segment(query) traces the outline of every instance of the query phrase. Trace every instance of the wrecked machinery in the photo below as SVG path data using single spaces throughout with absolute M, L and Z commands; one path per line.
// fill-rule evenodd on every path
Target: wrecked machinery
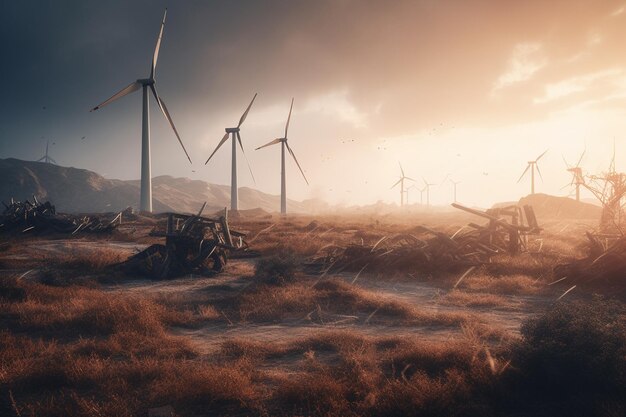
M 12 199 L 8 204 L 3 202 L 4 210 L 0 217 L 0 231 L 19 233 L 58 233 L 75 235 L 81 233 L 102 233 L 111 232 L 121 221 L 122 213 L 118 214 L 111 220 L 93 216 L 80 216 L 57 213 L 55 206 L 48 202 L 39 202 L 37 198 L 33 196 L 33 201 L 17 201 Z
M 137 273 L 155 279 L 168 279 L 190 274 L 211 275 L 222 271 L 230 255 L 241 257 L 253 255 L 244 239 L 244 234 L 229 229 L 226 208 L 223 215 L 216 219 L 201 217 L 206 203 L 197 215 L 187 215 L 172 213 L 167 213 L 167 222 L 151 232 L 151 236 L 165 238 L 165 244 L 155 244 L 136 254 L 120 265 L 122 269 L 133 273 Z
M 491 209 L 484 211 L 466 207 L 456 203 L 452 206 L 487 220 L 486 224 L 470 223 L 451 235 L 423 226 L 418 226 L 409 233 L 381 237 L 374 245 L 355 244 L 344 247 L 330 245 L 321 251 L 311 265 L 322 269 L 345 270 L 357 271 L 367 269 L 371 271 L 400 270 L 416 270 L 427 272 L 456 269 L 490 262 L 493 256 L 502 254 L 515 255 L 528 251 L 528 236 L 540 233 L 542 229 L 538 225 L 533 208 L 529 206 L 510 206 Z

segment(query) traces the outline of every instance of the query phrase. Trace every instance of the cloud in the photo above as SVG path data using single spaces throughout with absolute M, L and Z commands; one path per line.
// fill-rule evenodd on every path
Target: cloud
M 367 115 L 356 108 L 349 100 L 349 96 L 347 91 L 333 91 L 313 97 L 306 103 L 306 111 L 311 112 L 316 112 L 331 116 L 348 123 L 355 128 L 366 128 L 368 125 L 368 119 Z
M 622 14 L 623 14 L 626 9 L 626 6 L 622 5 L 610 14 L 611 17 L 616 17 Z
M 542 97 L 538 97 L 533 100 L 534 103 L 544 103 L 555 100 L 577 93 L 587 91 L 599 82 L 615 80 L 616 77 L 623 74 L 623 70 L 619 68 L 613 68 L 571 78 L 557 82 L 548 84 L 545 87 L 545 92 Z
M 529 80 L 540 70 L 547 65 L 547 59 L 541 56 L 542 48 L 542 43 L 520 43 L 515 46 L 510 57 L 507 70 L 501 75 L 498 78 L 494 85 L 494 90 L 502 89 L 517 83 Z

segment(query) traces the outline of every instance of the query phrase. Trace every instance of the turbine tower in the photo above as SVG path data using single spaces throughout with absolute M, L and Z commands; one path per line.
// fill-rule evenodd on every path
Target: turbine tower
M 585 182 L 580 165 L 586 151 L 584 149 L 578 161 L 575 166 L 570 166 L 563 156 L 563 160 L 567 167 L 567 171 L 572 173 L 572 180 L 568 186 L 575 185 L 576 195 L 576 201 L 580 201 L 580 186 L 585 184 Z
M 51 163 L 57 165 L 57 163 L 54 159 L 49 156 L 49 141 L 47 141 L 46 147 L 46 151 L 44 156 L 37 160 L 37 162 L 42 162 L 50 164 Z
M 424 206 L 423 205 L 423 195 L 425 191 L 426 191 L 428 187 L 424 187 L 424 188 L 419 189 L 420 193 L 420 205 Z
M 423 180 L 423 181 L 425 185 L 426 199 L 426 204 L 427 208 L 430 207 L 430 187 L 437 184 L 433 183 L 428 183 L 424 177 Z
M 399 166 L 401 171 L 401 175 L 400 179 L 389 189 L 392 189 L 399 184 L 400 184 L 400 198 L 401 196 L 400 203 L 400 207 L 404 207 L 404 196 L 405 192 L 404 187 L 404 182 L 405 180 L 416 181 L 409 177 L 406 177 L 402 167 L 400 163 L 399 162 Z
M 147 212 L 152 212 L 152 190 L 150 136 L 149 89 L 150 89 L 158 106 L 170 125 L 189 161 L 191 164 L 191 159 L 181 139 L 168 110 L 163 100 L 158 94 L 155 81 L 155 74 L 159 51 L 166 19 L 167 9 L 165 9 L 151 64 L 150 74 L 148 78 L 136 80 L 102 103 L 89 111 L 95 111 L 120 98 L 136 91 L 142 88 L 142 141 L 141 174 L 140 211 Z
M 256 182 L 242 144 L 240 133 L 240 128 L 245 120 L 256 98 L 257 94 L 255 94 L 249 105 L 242 115 L 237 126 L 232 128 L 225 128 L 225 134 L 205 163 L 205 166 L 213 156 L 228 139 L 230 135 L 232 138 L 232 152 L 231 175 L 231 210 L 235 211 L 238 210 L 238 195 L 237 172 L 237 142 L 238 142 L 245 159 L 254 182 Z
M 292 112 L 294 99 L 292 97 L 291 105 L 287 121 L 286 123 L 284 137 L 275 139 L 262 146 L 255 149 L 258 150 L 281 142 L 281 214 L 285 215 L 287 212 L 286 181 L 285 156 L 285 148 L 289 152 L 299 169 L 307 185 L 309 184 L 307 179 L 294 153 L 288 143 L 288 137 L 287 135 Z
M 408 205 L 410 204 L 409 199 L 409 190 L 414 189 L 412 188 L 417 188 L 415 184 L 413 184 L 407 188 L 405 192 L 406 196 L 406 204 Z
M 538 164 L 539 159 L 544 156 L 547 151 L 547 149 L 533 161 L 528 161 L 526 169 L 524 171 L 517 181 L 519 183 L 529 169 L 530 169 L 531 173 L 531 194 L 535 194 L 535 169 L 536 169 L 541 179 L 543 180 Z

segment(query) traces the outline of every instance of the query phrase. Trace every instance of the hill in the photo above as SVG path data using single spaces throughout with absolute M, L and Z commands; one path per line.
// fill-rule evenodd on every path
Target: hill
M 120 211 L 129 206 L 137 208 L 139 197 L 139 180 L 128 181 L 109 179 L 89 170 L 65 167 L 38 162 L 26 161 L 10 158 L 0 160 L 0 201 L 7 201 L 13 198 L 22 200 L 31 199 L 34 195 L 41 200 L 49 200 L 62 212 L 79 213 Z M 204 202 L 207 202 L 207 211 L 220 209 L 230 204 L 230 186 L 211 184 L 203 181 L 167 176 L 153 177 L 153 207 L 155 212 L 175 211 L 180 212 L 196 212 Z M 242 186 L 239 190 L 239 205 L 241 210 L 260 209 L 269 212 L 276 212 L 280 206 L 280 197 Z M 316 200 L 308 200 L 304 203 L 288 199 L 288 207 L 291 212 L 310 212 L 312 208 L 326 205 Z
M 583 202 L 579 202 L 573 199 L 565 197 L 560 197 L 543 194 L 535 194 L 524 197 L 519 200 L 519 205 L 531 205 L 533 208 L 538 219 L 553 219 L 557 218 L 562 219 L 599 219 L 602 208 L 596 205 Z

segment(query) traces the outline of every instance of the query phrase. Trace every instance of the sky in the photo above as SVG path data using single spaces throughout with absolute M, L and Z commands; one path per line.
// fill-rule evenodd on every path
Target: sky
M 39 159 L 50 141 L 50 155 L 61 165 L 93 170 L 108 178 L 137 179 L 140 173 L 141 129 L 141 95 L 138 91 L 90 114 L 89 110 L 137 78 L 147 78 L 163 11 L 169 7 L 156 73 L 157 87 L 194 162 L 190 165 L 155 102 L 151 101 L 152 173 L 230 184 L 230 145 L 223 146 L 206 166 L 205 162 L 229 126 L 234 127 L 254 94 L 259 94 L 240 133 L 257 181 L 255 185 L 239 153 L 239 184 L 277 195 L 280 191 L 280 147 L 253 149 L 282 135 L 292 96 L 295 100 L 288 139 L 310 182 L 307 187 L 292 159 L 287 162 L 288 197 L 295 199 L 322 198 L 333 204 L 370 204 L 378 201 L 399 202 L 399 190 L 390 188 L 398 179 L 401 163 L 407 176 L 415 179 L 417 187 L 409 190 L 409 202 L 417 202 L 424 180 L 435 184 L 431 189 L 431 203 L 443 205 L 452 202 L 452 186 L 447 177 L 459 182 L 457 199 L 464 204 L 486 206 L 496 202 L 517 200 L 531 191 L 528 176 L 517 182 L 528 161 L 549 150 L 539 163 L 543 179 L 537 179 L 536 191 L 565 196 L 573 192 L 563 158 L 573 164 L 585 150 L 581 165 L 587 174 L 607 170 L 615 141 L 617 169 L 626 170 L 626 165 L 626 61 L 626 2 L 618 1 L 365 1 L 350 0 L 284 1 L 91 1 L 1 0 L 0 49 L 0 158 Z

